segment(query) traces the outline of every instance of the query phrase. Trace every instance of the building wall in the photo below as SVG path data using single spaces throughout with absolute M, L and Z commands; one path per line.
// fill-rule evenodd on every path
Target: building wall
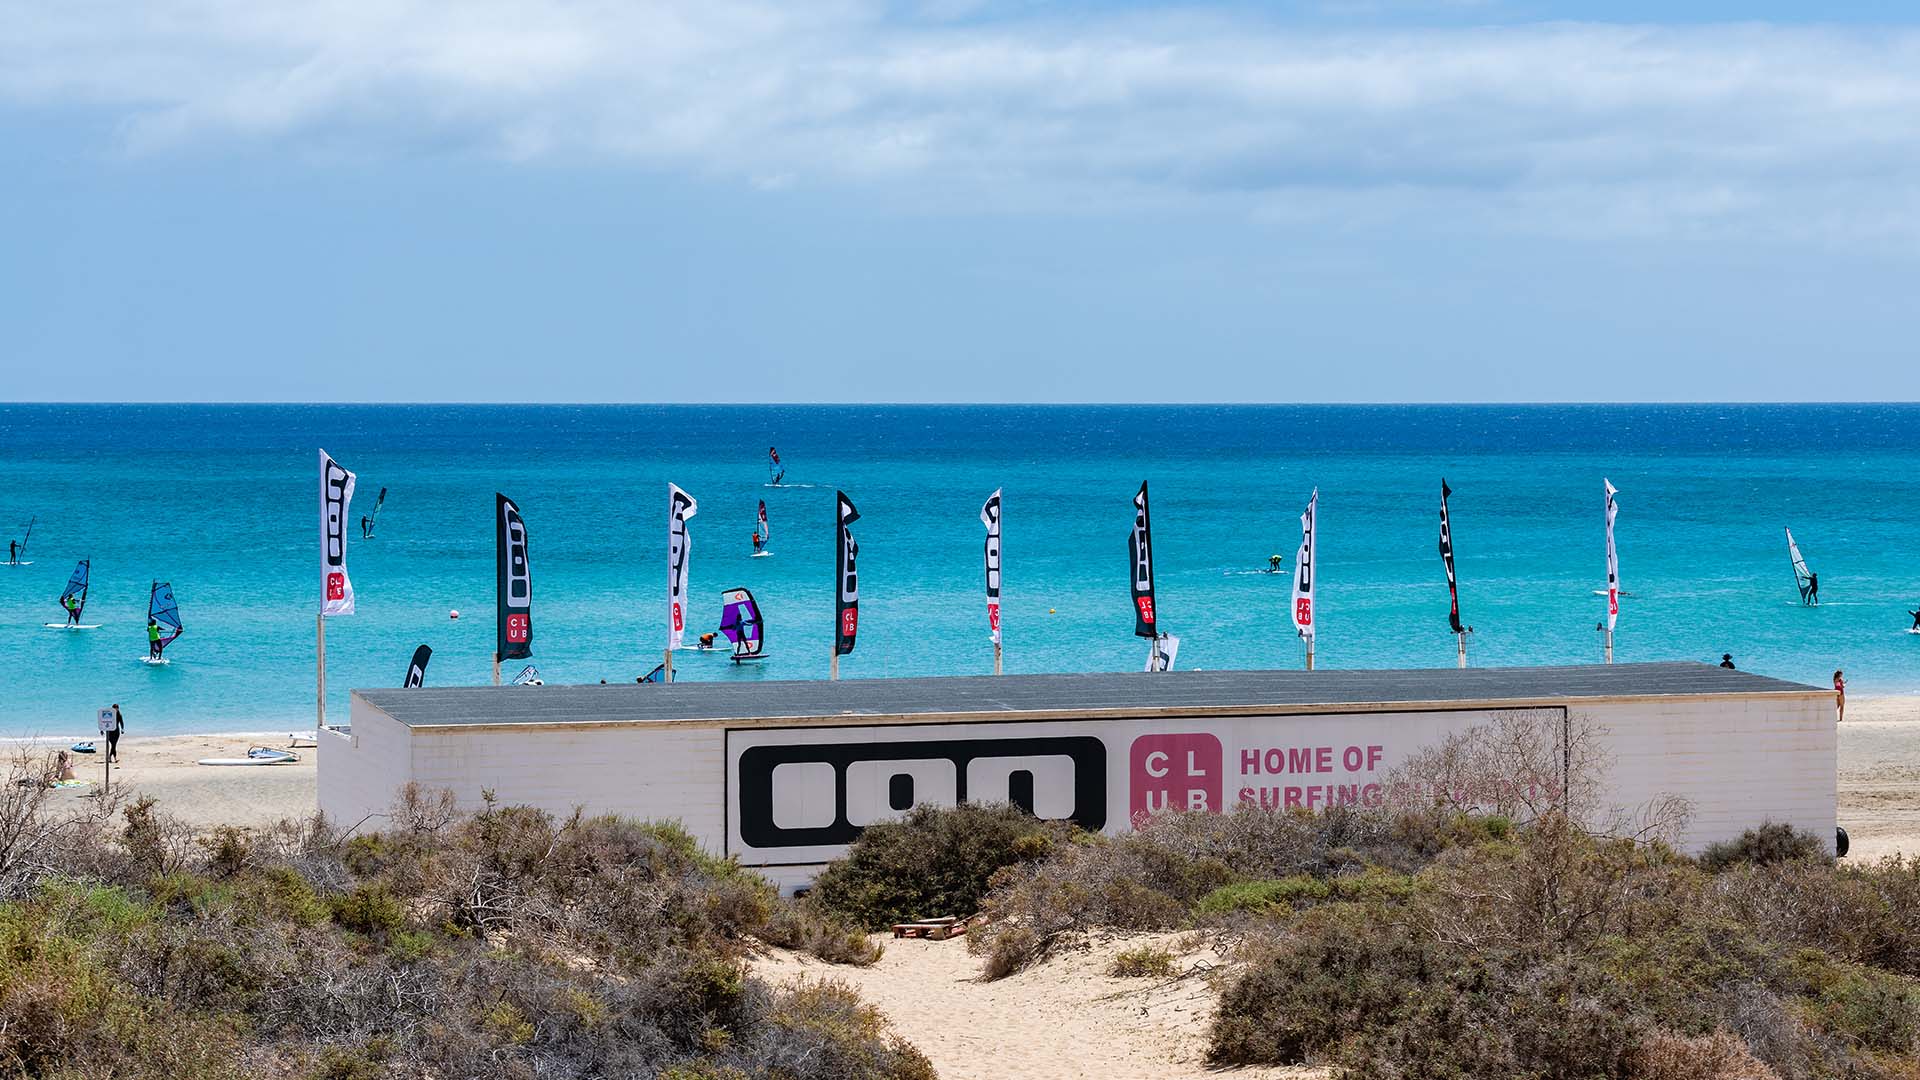
M 1021 784 L 1042 816 L 1069 817 L 1074 812 L 1075 746 L 1095 739 L 1103 778 L 1101 828 L 1118 832 L 1138 810 L 1172 804 L 1222 809 L 1243 801 L 1315 807 L 1346 800 L 1420 747 L 1524 705 L 1474 709 L 945 724 L 760 723 L 747 725 L 643 724 L 407 728 L 355 698 L 352 742 L 327 733 L 319 757 L 321 809 L 346 825 L 385 811 L 406 781 L 453 791 L 462 805 L 476 808 L 489 788 L 503 803 L 532 805 L 561 816 L 575 809 L 653 819 L 678 819 L 711 852 L 737 855 L 789 887 L 803 883 L 845 846 L 844 835 L 803 830 L 886 817 L 909 775 L 913 803 L 951 802 L 957 784 L 968 783 L 970 799 L 1005 800 Z M 1646 802 L 1670 793 L 1687 799 L 1693 815 L 1679 842 L 1687 851 L 1730 838 L 1766 819 L 1790 823 L 1832 843 L 1835 821 L 1837 741 L 1831 702 L 1825 695 L 1624 699 L 1532 706 L 1529 716 L 1559 718 L 1601 742 L 1607 762 L 1603 811 L 1630 822 Z M 760 747 L 761 816 L 799 830 L 768 845 L 743 838 L 743 754 Z M 844 786 L 824 761 L 836 752 Z M 1204 781 L 1184 774 L 1189 767 L 1210 773 Z M 1057 740 L 1012 746 L 1020 739 Z
M 328 727 L 318 732 L 316 752 L 317 798 L 320 811 L 337 826 L 350 828 L 365 820 L 367 829 L 380 829 L 398 791 L 412 778 L 410 729 L 354 696 L 350 704 L 350 735 Z
M 1691 852 L 1735 837 L 1765 820 L 1790 823 L 1823 839 L 1831 849 L 1835 837 L 1837 794 L 1837 729 L 1832 695 L 1800 697 L 1779 694 L 1746 698 L 1671 698 L 1614 705 L 1574 706 L 1575 723 L 1585 716 L 1603 729 L 1611 756 L 1606 782 L 1616 808 L 1629 811 L 1662 794 L 1679 794 L 1692 804 L 1692 817 L 1680 844 Z

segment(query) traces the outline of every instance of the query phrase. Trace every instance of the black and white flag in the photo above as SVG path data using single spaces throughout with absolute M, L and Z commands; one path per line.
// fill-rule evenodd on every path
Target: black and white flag
M 496 493 L 497 630 L 497 658 L 505 660 L 531 657 L 531 591 L 527 531 L 518 506 L 503 494 Z
M 355 474 L 343 468 L 321 448 L 319 452 L 320 474 L 319 508 L 320 512 L 320 561 L 322 592 L 321 614 L 325 616 L 350 615 L 354 613 L 354 594 L 346 564 L 346 529 L 355 482 Z
M 685 626 L 691 539 L 685 522 L 697 513 L 697 502 L 676 485 L 669 483 L 668 648 L 681 649 Z
M 859 519 L 859 514 L 844 492 L 836 492 L 837 508 L 836 593 L 836 618 L 835 655 L 847 655 L 854 651 L 858 628 L 858 591 L 857 566 L 858 546 L 848 526 Z

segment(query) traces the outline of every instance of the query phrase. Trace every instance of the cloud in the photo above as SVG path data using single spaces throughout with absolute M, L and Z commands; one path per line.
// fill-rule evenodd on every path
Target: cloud
M 128 151 L 188 154 L 229 141 L 378 154 L 427 149 L 527 162 L 582 161 L 680 171 L 764 190 L 849 185 L 938 200 L 962 198 L 1057 208 L 1131 200 L 1240 199 L 1269 222 L 1318 213 L 1374 216 L 1451 207 L 1530 229 L 1761 228 L 1913 235 L 1920 164 L 1920 29 L 1739 26 L 1671 27 L 1570 24 L 1428 29 L 1307 30 L 1246 14 L 1083 10 L 1055 20 L 949 0 L 901 6 L 846 0 L 790 5 L 733 0 L 688 4 L 602 0 L 477 0 L 455 5 L 403 0 L 82 0 L 59 4 L 0 2 L 0 100 L 22 109 L 84 106 L 117 116 Z

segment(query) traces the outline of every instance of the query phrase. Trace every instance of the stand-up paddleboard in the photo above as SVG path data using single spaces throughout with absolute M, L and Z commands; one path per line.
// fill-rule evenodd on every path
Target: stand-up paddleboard
M 215 758 L 199 759 L 196 764 L 208 766 L 257 766 L 290 764 L 299 762 L 300 757 L 291 751 L 261 746 L 256 746 L 249 749 L 245 757 L 239 758 Z
M 81 624 L 53 623 L 49 622 L 42 625 L 50 629 L 81 630 L 86 630 L 99 629 L 102 624 Z

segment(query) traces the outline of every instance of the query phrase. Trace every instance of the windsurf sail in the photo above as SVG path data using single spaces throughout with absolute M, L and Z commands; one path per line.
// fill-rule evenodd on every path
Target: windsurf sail
M 1618 490 L 1603 477 L 1605 496 L 1605 522 L 1607 589 L 1607 614 L 1605 626 L 1609 635 L 1614 631 L 1619 610 L 1618 603 L 1619 593 L 1618 566 L 1614 532 L 1617 509 L 1615 498 Z
M 1154 638 L 1148 661 L 1144 671 L 1149 672 L 1162 672 L 1171 671 L 1177 658 L 1181 638 L 1168 634 L 1161 634 Z
M 1155 603 L 1151 532 L 1147 481 L 1143 482 L 1133 501 L 1137 513 L 1129 539 L 1131 588 L 1136 618 L 1135 635 L 1152 639 L 1159 636 Z
M 384 486 L 380 488 L 376 499 L 376 503 L 368 519 L 368 532 L 371 536 L 377 529 L 377 518 L 389 490 Z
M 836 492 L 837 508 L 836 625 L 835 656 L 848 655 L 854 651 L 858 626 L 858 589 L 856 563 L 859 549 L 849 527 L 860 516 L 845 492 Z
M 768 463 L 770 483 L 778 486 L 784 478 L 784 467 L 776 448 L 770 446 L 769 451 L 769 463 Z
M 424 675 L 433 650 L 427 645 L 422 643 L 415 651 L 410 661 L 402 688 L 421 688 L 424 682 Z
M 545 685 L 536 666 L 529 664 L 518 673 L 512 680 L 512 685 Z
M 71 612 L 72 620 L 77 621 L 85 606 L 89 586 L 90 568 L 90 560 L 80 560 L 70 578 L 59 600 L 63 613 Z M 70 598 L 77 600 L 70 609 L 69 605 Z
M 1785 531 L 1787 543 L 1798 590 L 1803 604 L 1812 602 L 1814 573 L 1810 570 L 1788 527 Z
M 15 559 L 24 554 L 31 536 L 32 529 L 37 519 L 37 515 L 31 517 L 15 554 Z
M 737 661 L 762 658 L 765 648 L 765 623 L 756 601 L 749 589 L 739 588 L 726 591 L 723 595 L 723 611 L 719 630 L 734 647 L 733 658 Z
M 149 618 L 159 626 L 161 634 L 158 643 L 161 652 L 183 633 L 184 629 L 177 604 L 170 583 L 154 581 L 150 595 Z
M 690 563 L 691 539 L 686 521 L 697 514 L 697 501 L 676 485 L 669 482 L 668 636 L 667 649 L 681 649 L 684 633 Z
M 759 500 L 758 507 L 756 532 L 763 543 L 770 540 L 770 527 L 766 503 L 764 500 Z
M 1449 619 L 1452 632 L 1459 635 L 1465 632 L 1460 615 L 1448 502 L 1451 491 L 1443 477 L 1440 520 L 1439 551 L 1443 559 L 1450 596 L 1450 606 Z

